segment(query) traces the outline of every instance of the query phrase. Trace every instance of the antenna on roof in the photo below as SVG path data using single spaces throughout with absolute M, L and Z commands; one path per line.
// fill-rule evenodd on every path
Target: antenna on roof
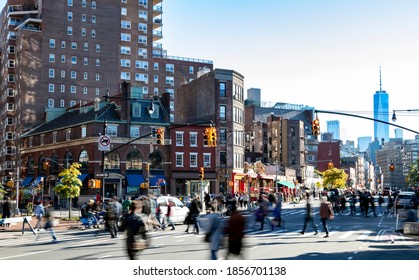
M 382 86 L 381 71 L 381 65 L 379 68 L 380 85 L 380 93 L 382 90 Z

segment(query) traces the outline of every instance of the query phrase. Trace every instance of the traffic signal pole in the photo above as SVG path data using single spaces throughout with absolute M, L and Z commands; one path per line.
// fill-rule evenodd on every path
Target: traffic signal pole
M 360 118 L 373 121 L 376 122 L 378 122 L 386 124 L 406 130 L 412 132 L 416 134 L 419 134 L 419 132 L 402 126 L 397 125 L 393 123 L 388 122 L 381 120 L 376 119 L 358 115 L 351 114 L 340 112 L 332 111 L 318 110 L 314 110 L 314 113 L 322 113 L 331 114 L 342 115 L 352 117 Z

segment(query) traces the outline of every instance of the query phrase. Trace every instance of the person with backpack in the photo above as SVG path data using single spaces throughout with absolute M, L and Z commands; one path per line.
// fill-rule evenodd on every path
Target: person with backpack
M 129 213 L 123 217 L 120 229 L 122 231 L 126 231 L 126 247 L 128 255 L 130 260 L 135 260 L 138 253 L 147 248 L 148 246 L 148 241 L 146 231 L 145 224 L 141 217 L 138 213 L 141 208 L 138 204 L 138 201 L 132 201 L 129 207 Z

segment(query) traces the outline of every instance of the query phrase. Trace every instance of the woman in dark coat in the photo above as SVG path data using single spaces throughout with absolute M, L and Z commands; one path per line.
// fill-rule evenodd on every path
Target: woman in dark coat
M 2 211 L 3 211 L 2 218 L 10 218 L 11 216 L 11 207 L 12 209 L 11 203 L 8 197 L 7 196 L 3 199 L 5 200 L 3 204 Z M 8 227 L 11 225 L 9 224 L 4 224 Z

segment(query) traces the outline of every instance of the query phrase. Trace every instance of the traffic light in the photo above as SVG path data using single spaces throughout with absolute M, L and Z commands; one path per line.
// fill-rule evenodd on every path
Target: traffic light
M 389 167 L 389 171 L 395 171 L 395 166 L 392 162 Z
M 199 170 L 199 174 L 200 180 L 203 180 L 204 178 L 204 167 L 200 167 Z
M 320 135 L 320 123 L 318 118 L 317 118 L 312 121 L 312 134 L 318 136 L 316 135 Z
M 332 169 L 334 166 L 333 162 L 328 162 L 328 166 L 327 164 L 328 168 L 328 169 Z
M 211 128 L 208 128 L 208 127 L 204 129 L 203 134 L 204 142 L 204 146 L 210 146 L 210 140 Z
M 216 128 L 214 127 L 210 127 L 210 135 L 209 146 L 211 147 L 215 147 L 217 146 L 216 141 L 217 141 L 217 137 Z
M 164 143 L 164 128 L 158 128 L 156 131 L 157 144 L 159 145 L 163 145 Z
M 47 170 L 49 167 L 49 162 L 48 161 L 44 161 L 43 164 L 43 170 Z

